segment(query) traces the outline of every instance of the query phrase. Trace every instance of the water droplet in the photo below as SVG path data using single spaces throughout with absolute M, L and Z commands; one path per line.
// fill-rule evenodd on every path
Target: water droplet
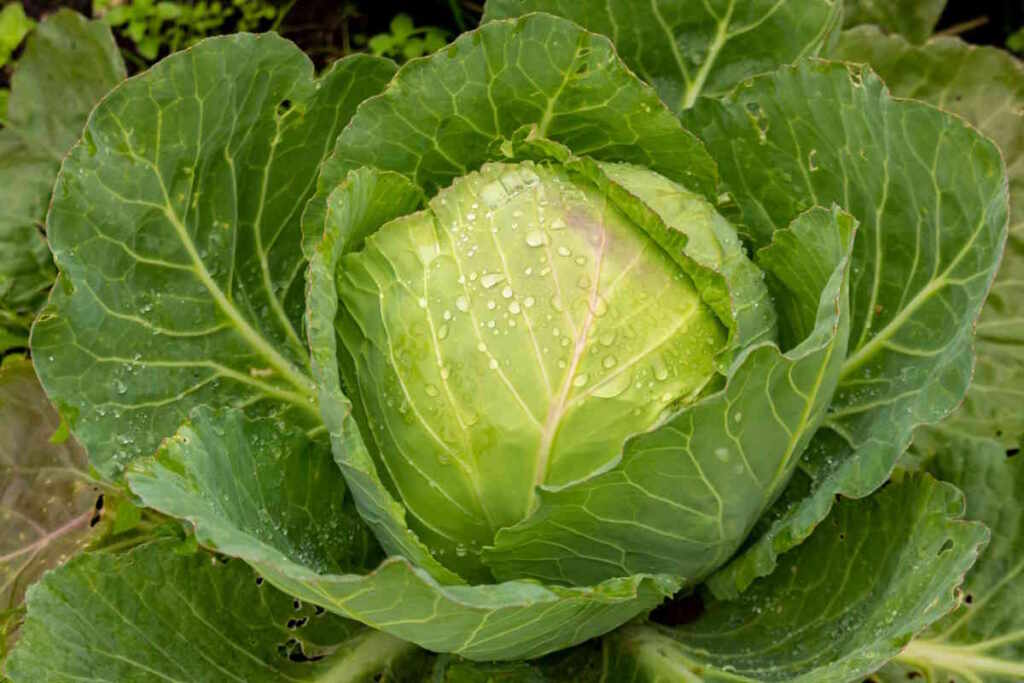
M 531 308 L 535 303 L 535 299 L 531 296 L 527 296 L 523 301 L 523 305 L 527 308 Z
M 558 230 L 565 229 L 567 226 L 566 222 L 560 217 L 554 219 L 550 222 L 549 227 L 552 230 Z
M 733 415 L 734 419 L 738 424 L 742 419 L 742 413 L 738 411 Z
M 576 376 L 573 380 L 572 385 L 575 387 L 581 387 L 585 386 L 588 380 L 588 375 L 584 373 Z
M 431 397 L 435 397 L 439 394 L 438 390 L 433 384 L 427 384 L 424 390 L 427 395 Z
M 729 449 L 725 447 L 719 447 L 714 450 L 714 454 L 716 458 L 723 462 L 729 461 L 730 454 Z
M 559 246 L 557 252 L 560 256 L 567 257 L 571 256 L 572 253 L 570 249 L 564 246 Z
M 117 393 L 122 395 L 127 392 L 127 387 L 125 383 L 119 379 L 115 379 L 113 383 L 115 389 Z
M 456 305 L 457 309 L 463 312 L 468 312 L 470 307 L 468 299 L 464 296 L 459 296 L 456 300 Z
M 504 275 L 495 273 L 496 274 L 488 274 L 484 275 L 480 278 L 481 284 L 483 287 L 488 289 L 505 280 Z
M 584 274 L 580 276 L 577 282 L 577 285 L 580 289 L 589 290 L 592 285 L 592 280 L 588 274 Z
M 487 309 L 490 310 L 494 310 L 496 307 L 496 303 L 492 300 L 487 302 Z
M 446 339 L 449 333 L 449 327 L 447 324 L 443 324 L 439 329 L 437 335 L 439 340 L 443 340 Z
M 609 369 L 615 366 L 617 362 L 616 358 L 613 356 L 606 356 L 603 361 L 602 364 L 604 368 Z
M 500 182 L 495 181 L 488 184 L 483 187 L 480 193 L 480 197 L 489 208 L 497 208 L 506 201 L 507 194 L 504 188 Z
M 495 358 L 491 358 L 489 364 L 489 368 L 493 370 L 497 370 L 499 365 L 498 362 Z
M 440 371 L 440 375 L 442 379 L 443 380 L 447 380 L 450 376 L 450 372 L 449 368 L 445 367 L 442 367 Z
M 452 318 L 452 314 L 449 309 L 448 311 L 447 309 L 443 312 L 443 316 L 442 316 L 445 321 L 450 321 Z
M 668 378 L 669 372 L 663 358 L 660 356 L 655 356 L 652 360 L 652 367 L 655 379 L 659 381 L 663 381 Z
M 486 352 L 487 348 L 485 344 L 483 342 L 479 342 L 477 346 L 477 350 L 481 352 Z
M 540 247 L 547 243 L 547 237 L 541 230 L 531 230 L 526 234 L 525 239 L 527 245 L 531 247 Z
M 517 301 L 512 301 L 508 306 L 508 311 L 513 314 L 517 314 L 521 311 L 520 306 Z
M 598 340 L 601 345 L 606 347 L 610 347 L 614 343 L 616 335 L 614 331 L 608 332 L 601 335 Z

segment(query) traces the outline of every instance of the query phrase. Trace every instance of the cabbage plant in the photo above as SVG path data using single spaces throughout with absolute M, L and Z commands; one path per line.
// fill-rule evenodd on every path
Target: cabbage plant
M 296 46 L 272 34 L 211 38 L 118 85 L 94 110 L 58 176 L 46 228 L 60 277 L 32 330 L 31 355 L 42 385 L 104 482 L 170 522 L 149 543 L 81 554 L 28 590 L 28 613 L 5 672 L 13 680 L 605 680 L 860 681 L 896 656 L 922 631 L 960 605 L 960 586 L 990 536 L 954 486 L 901 460 L 920 426 L 940 421 L 962 401 L 972 377 L 974 328 L 1008 236 L 1007 168 L 996 145 L 962 119 L 922 102 L 896 98 L 866 65 L 809 58 L 834 48 L 841 3 L 652 3 L 490 2 L 481 27 L 402 67 L 366 54 L 341 59 L 319 76 Z M 980 664 L 1011 681 L 1020 663 L 991 658 Z M 948 662 L 949 651 L 915 640 L 917 658 Z M 939 476 L 978 490 L 948 457 Z M 708 48 L 683 56 L 676 41 Z

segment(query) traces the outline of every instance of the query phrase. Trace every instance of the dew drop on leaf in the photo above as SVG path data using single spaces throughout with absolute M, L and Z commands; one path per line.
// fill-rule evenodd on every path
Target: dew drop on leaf
M 525 239 L 527 245 L 531 247 L 539 247 L 544 245 L 547 241 L 545 234 L 539 230 L 531 230 L 526 234 Z

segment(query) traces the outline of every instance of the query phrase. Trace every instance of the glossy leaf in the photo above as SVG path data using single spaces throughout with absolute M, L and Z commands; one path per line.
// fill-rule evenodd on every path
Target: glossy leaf
M 302 330 L 305 261 L 300 250 L 299 214 L 313 188 L 320 161 L 361 100 L 381 89 L 393 72 L 391 63 L 362 55 L 339 61 L 315 80 L 311 61 L 292 44 L 274 35 L 240 35 L 207 40 L 169 58 L 115 89 L 92 114 L 83 141 L 72 150 L 59 177 L 46 227 L 61 277 L 48 306 L 33 330 L 32 349 L 42 382 L 101 472 L 113 476 L 135 457 L 150 454 L 196 405 L 237 406 L 258 414 L 282 411 L 295 421 L 313 428 L 320 423 Z
M 623 0 L 487 0 L 483 21 L 508 18 L 534 12 L 544 12 L 564 17 L 590 30 L 609 37 L 615 45 L 619 55 L 635 73 L 653 86 L 670 109 L 677 112 L 692 106 L 698 96 L 718 96 L 727 92 L 741 80 L 808 56 L 816 56 L 837 31 L 841 6 L 829 0 L 684 0 L 657 0 L 641 3 Z
M 720 163 L 721 173 L 753 242 L 762 243 L 808 205 L 837 202 L 861 222 L 854 254 L 851 289 L 853 319 L 848 354 L 825 427 L 811 443 L 803 465 L 816 482 L 805 499 L 785 512 L 757 542 L 712 583 L 718 595 L 731 595 L 774 568 L 776 555 L 801 541 L 827 512 L 836 494 L 863 497 L 881 485 L 908 444 L 915 426 L 944 418 L 959 402 L 967 389 L 972 365 L 972 326 L 996 269 L 1006 235 L 1007 202 L 1005 169 L 997 147 L 959 119 L 919 102 L 893 100 L 878 77 L 864 67 L 810 61 L 754 80 L 720 102 L 707 100 L 683 116 L 685 122 L 700 133 Z
M 175 543 L 149 543 L 125 554 L 84 554 L 46 577 L 29 591 L 27 617 L 22 640 L 7 662 L 7 674 L 13 683 L 38 683 L 64 681 L 174 682 L 219 681 L 257 682 L 300 681 L 372 681 L 415 653 L 412 645 L 306 605 L 264 583 L 243 561 L 220 559 L 204 552 L 186 555 L 174 552 Z
M 720 565 L 739 547 L 755 521 L 786 484 L 830 400 L 845 353 L 849 324 L 848 292 L 849 258 L 853 242 L 853 221 L 847 214 L 816 209 L 798 218 L 789 229 L 777 232 L 773 244 L 758 255 L 758 263 L 778 284 L 773 293 L 776 301 L 790 301 L 791 315 L 782 326 L 799 332 L 786 335 L 800 343 L 784 353 L 776 344 L 762 343 L 743 349 L 730 371 L 726 388 L 678 412 L 648 433 L 633 437 L 625 446 L 621 462 L 612 470 L 559 491 L 542 494 L 537 511 L 523 523 L 499 532 L 494 549 L 486 550 L 485 559 L 498 576 L 523 575 L 554 582 L 589 582 L 639 572 L 677 573 L 692 584 Z
M 323 229 L 327 198 L 349 171 L 365 166 L 403 173 L 429 195 L 495 157 L 494 146 L 525 128 L 534 127 L 534 135 L 564 144 L 574 153 L 602 160 L 634 163 L 659 173 L 693 191 L 715 196 L 716 166 L 697 139 L 683 129 L 650 88 L 637 79 L 617 58 L 612 44 L 604 37 L 584 30 L 565 20 L 546 15 L 533 15 L 514 20 L 494 21 L 463 35 L 437 54 L 406 64 L 386 92 L 366 103 L 339 137 L 333 154 L 326 162 L 303 218 L 306 254 L 311 252 Z
M 1000 49 L 970 45 L 956 38 L 938 37 L 918 47 L 897 36 L 886 36 L 870 26 L 843 32 L 835 57 L 870 64 L 896 96 L 923 100 L 961 116 L 997 143 L 1004 157 L 1009 178 L 1010 212 L 1008 241 L 999 270 L 978 322 L 975 346 L 977 357 L 973 379 L 962 407 L 937 426 L 917 431 L 914 447 L 920 451 L 932 452 L 943 449 L 947 435 L 966 434 L 995 439 L 1009 447 L 1019 447 L 1024 439 L 1024 411 L 1019 410 L 1020 388 L 1024 383 L 1024 63 Z
M 303 432 L 271 418 L 249 420 L 238 415 L 201 410 L 194 423 L 184 426 L 153 459 L 139 460 L 127 477 L 132 490 L 148 505 L 173 516 L 191 520 L 200 542 L 228 555 L 244 559 L 272 584 L 292 595 L 434 651 L 455 652 L 472 659 L 515 659 L 536 656 L 598 636 L 657 604 L 678 586 L 670 578 L 639 575 L 580 589 L 553 588 L 525 582 L 478 586 L 442 585 L 404 558 L 391 556 L 370 573 L 358 574 L 373 557 L 364 551 L 367 532 L 344 499 L 345 484 L 326 444 L 308 439 Z
M 673 628 L 653 625 L 627 627 L 610 638 L 607 679 L 629 683 L 678 680 L 748 682 L 778 682 L 860 681 L 897 654 L 917 633 L 958 605 L 955 591 L 989 535 L 983 525 L 960 520 L 965 502 L 957 489 L 924 475 L 910 476 L 863 500 L 843 500 L 801 546 L 782 556 L 777 571 L 757 581 L 737 600 L 725 602 L 710 601 L 695 622 Z
M 29 326 L 54 281 L 55 271 L 41 227 L 61 161 L 68 150 L 78 139 L 88 114 L 99 99 L 125 77 L 125 67 L 109 29 L 100 21 L 89 21 L 69 10 L 61 10 L 45 18 L 34 30 L 14 68 L 7 107 L 0 114 L 0 302 L 0 350 L 27 344 Z M 5 9 L 21 6 L 12 2 Z

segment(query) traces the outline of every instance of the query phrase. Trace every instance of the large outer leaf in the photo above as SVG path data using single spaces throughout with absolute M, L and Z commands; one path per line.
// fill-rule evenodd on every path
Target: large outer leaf
M 1009 447 L 1019 447 L 1024 436 L 1024 412 L 1020 408 L 1021 388 L 1024 384 L 1024 63 L 1003 50 L 970 45 L 956 38 L 938 37 L 918 47 L 897 36 L 885 36 L 871 26 L 843 32 L 835 57 L 870 64 L 896 96 L 923 100 L 966 118 L 999 145 L 1005 160 L 1009 177 L 1010 207 L 1009 237 L 1003 260 L 978 323 L 974 377 L 963 406 L 940 425 L 919 431 L 915 438 L 915 448 L 926 451 L 942 448 L 945 435 L 963 433 L 996 439 Z
M 610 664 L 606 679 L 623 682 L 702 681 L 813 683 L 859 681 L 892 657 L 917 633 L 957 605 L 955 589 L 975 559 L 988 534 L 982 524 L 960 521 L 964 505 L 962 495 L 953 487 L 920 474 L 894 484 L 865 500 L 843 501 L 835 507 L 831 516 L 798 548 L 784 555 L 776 572 L 760 580 L 734 602 L 711 602 L 696 621 L 673 629 L 655 626 L 627 627 L 609 638 Z
M 80 135 L 88 113 L 103 95 L 126 76 L 124 64 L 108 27 L 100 21 L 91 22 L 68 10 L 61 10 L 43 20 L 29 37 L 11 80 L 11 90 L 0 132 L 0 351 L 12 346 L 27 346 L 28 326 L 53 283 L 55 271 L 41 226 L 61 160 Z
M 827 512 L 836 493 L 863 497 L 882 484 L 910 440 L 914 426 L 943 418 L 958 404 L 967 389 L 972 363 L 973 323 L 992 279 L 1006 235 L 1006 177 L 998 148 L 960 120 L 922 103 L 893 100 L 878 77 L 864 67 L 814 61 L 751 80 L 722 101 L 704 100 L 683 119 L 699 131 L 721 164 L 722 175 L 754 243 L 762 243 L 807 205 L 835 202 L 852 213 L 862 224 L 855 250 L 851 292 L 853 320 L 848 354 L 826 426 L 813 440 L 803 464 L 816 480 L 808 496 L 783 514 L 760 539 L 712 583 L 719 595 L 733 594 L 773 568 L 777 554 L 800 542 Z
M 391 557 L 367 575 L 343 573 L 362 570 L 370 557 L 361 551 L 366 533 L 344 498 L 345 484 L 326 444 L 311 441 L 300 431 L 267 417 L 251 421 L 236 414 L 201 411 L 194 423 L 184 426 L 153 459 L 139 460 L 128 475 L 129 484 L 148 506 L 194 522 L 198 540 L 228 555 L 242 557 L 279 588 L 295 596 L 433 650 L 455 652 L 472 659 L 515 659 L 540 655 L 600 635 L 657 604 L 679 585 L 666 577 L 632 576 L 581 589 L 546 588 L 535 583 L 519 582 L 478 586 L 442 586 L 403 557 Z
M 931 35 L 948 0 L 843 0 L 843 22 L 846 28 L 863 24 L 876 24 L 889 33 L 903 34 L 914 43 L 922 43 Z
M 83 682 L 208 682 L 269 683 L 307 681 L 370 682 L 414 653 L 413 645 L 301 604 L 265 583 L 240 560 L 220 560 L 204 552 L 188 555 L 176 554 L 174 542 L 155 542 L 123 554 L 86 554 L 77 557 L 30 589 L 23 638 L 7 662 L 7 674 L 14 683 Z
M 62 273 L 49 305 L 33 329 L 32 346 L 39 375 L 101 473 L 113 475 L 138 454 L 150 454 L 196 404 L 245 406 L 255 412 L 285 409 L 293 420 L 309 425 L 320 422 L 302 332 L 304 258 L 300 249 L 299 213 L 313 187 L 320 162 L 360 101 L 381 89 L 394 70 L 388 61 L 362 56 L 339 61 L 317 80 L 310 62 L 293 44 L 269 34 L 213 38 L 163 61 L 141 76 L 125 82 L 104 99 L 90 118 L 83 141 L 71 151 L 59 178 L 47 224 L 51 246 Z
M 846 214 L 817 209 L 798 218 L 789 229 L 777 232 L 774 243 L 759 254 L 758 263 L 779 283 L 774 299 L 790 302 L 788 326 L 798 330 L 800 344 L 784 353 L 774 343 L 755 344 L 742 352 L 731 369 L 726 388 L 685 409 L 651 432 L 634 437 L 625 445 L 622 461 L 612 470 L 561 491 L 543 493 L 537 512 L 520 524 L 499 532 L 494 547 L 484 557 L 499 577 L 523 575 L 556 582 L 590 582 L 640 572 L 663 572 L 681 575 L 691 582 L 702 578 L 732 554 L 747 535 L 754 522 L 785 486 L 806 444 L 823 417 L 839 375 L 849 331 L 848 269 L 853 240 L 853 220 Z
M 311 254 L 323 231 L 327 197 L 351 170 L 364 166 L 401 172 L 430 194 L 494 157 L 491 147 L 526 126 L 535 126 L 535 135 L 565 144 L 573 153 L 609 161 L 631 162 L 656 171 L 694 191 L 715 196 L 716 166 L 696 138 L 682 129 L 651 89 L 639 82 L 617 58 L 607 38 L 581 29 L 571 22 L 546 15 L 533 15 L 519 19 L 491 22 L 458 38 L 440 53 L 406 64 L 392 86 L 382 95 L 367 102 L 338 139 L 333 155 L 325 162 L 315 193 L 303 216 L 304 248 Z
M 56 444 L 51 439 L 59 427 L 59 419 L 39 385 L 30 362 L 9 356 L 0 367 L 0 615 L 21 605 L 26 588 L 46 571 L 62 562 L 83 544 L 90 531 L 90 522 L 97 513 L 95 506 L 98 490 L 89 474 L 86 454 L 72 439 Z M 0 633 L 0 655 L 3 651 L 3 635 Z
M 963 588 L 963 599 L 954 611 L 911 642 L 892 665 L 882 670 L 878 677 L 884 681 L 907 681 L 916 672 L 923 683 L 1014 683 L 1024 680 L 1024 505 L 1024 459 L 1018 456 L 1008 458 L 997 443 L 973 439 L 952 440 L 948 448 L 929 463 L 928 469 L 935 475 L 960 487 L 967 498 L 966 518 L 986 523 L 992 530 L 992 540 L 966 578 Z
M 845 32 L 837 54 L 846 59 L 871 63 L 895 94 L 922 99 L 964 116 L 1000 144 L 1010 175 L 1010 233 L 1006 254 L 978 324 L 977 367 L 965 404 L 940 425 L 917 431 L 914 446 L 920 456 L 935 456 L 927 465 L 932 473 L 961 487 L 968 497 L 967 517 L 987 523 L 992 528 L 994 540 L 965 580 L 964 601 L 957 610 L 909 645 L 896 662 L 878 674 L 880 680 L 906 680 L 908 675 L 919 674 L 923 680 L 964 683 L 1017 681 L 1024 678 L 1024 627 L 1019 597 L 1024 591 L 1024 563 L 1021 559 L 1024 522 L 1019 501 L 1024 499 L 1024 462 L 1017 456 L 1007 458 L 1003 449 L 1020 448 L 1024 427 L 1019 401 L 1021 381 L 1024 377 L 1022 283 L 1024 264 L 1024 66 L 1004 51 L 973 46 L 951 38 L 936 38 L 919 47 L 867 27 Z
M 538 11 L 562 16 L 611 39 L 622 59 L 642 78 L 653 85 L 670 109 L 677 112 L 690 107 L 700 95 L 715 96 L 723 94 L 743 79 L 818 52 L 835 33 L 839 22 L 841 5 L 831 0 L 655 0 L 648 2 L 629 0 L 487 0 L 483 21 L 510 17 Z

